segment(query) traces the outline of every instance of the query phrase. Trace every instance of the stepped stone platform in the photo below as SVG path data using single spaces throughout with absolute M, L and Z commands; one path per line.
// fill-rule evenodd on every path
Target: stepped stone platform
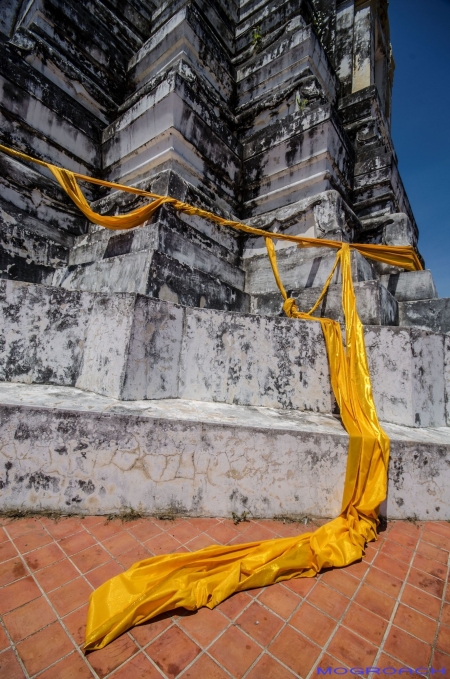
M 108 231 L 86 221 L 46 169 L 0 155 L 0 251 L 1 509 L 48 508 L 91 513 L 132 508 L 199 515 L 249 511 L 264 518 L 283 513 L 331 516 L 339 511 L 347 444 L 330 387 L 327 357 L 319 323 L 286 319 L 262 238 L 252 238 L 163 206 L 148 223 L 129 231 Z M 344 242 L 412 246 L 419 258 L 417 225 L 400 176 L 390 131 L 393 70 L 386 0 L 368 3 L 327 0 L 92 0 L 87 4 L 64 0 L 7 0 L 0 15 L 0 142 L 37 158 L 91 176 L 130 185 L 194 205 L 265 230 Z M 353 251 L 352 267 L 358 312 L 363 322 L 376 408 L 392 440 L 387 516 L 450 519 L 446 489 L 450 480 L 450 302 L 438 297 L 430 270 L 411 272 L 366 259 Z M 335 250 L 319 247 L 305 250 L 277 241 L 278 262 L 284 286 L 303 312 L 312 307 L 334 263 Z M 103 215 L 124 215 L 149 199 L 80 183 L 93 209 Z M 339 267 L 317 313 L 343 322 Z

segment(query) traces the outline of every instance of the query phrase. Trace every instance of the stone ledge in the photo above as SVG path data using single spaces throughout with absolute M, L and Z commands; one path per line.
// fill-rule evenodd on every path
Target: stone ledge
M 255 516 L 270 517 L 284 513 L 331 517 L 339 513 L 347 455 L 347 435 L 336 417 L 279 410 L 173 400 L 124 402 L 87 393 L 74 388 L 0 383 L 0 428 L 1 508 L 66 509 L 71 512 L 108 513 L 131 507 L 150 513 L 170 509 L 181 514 L 227 516 L 234 512 L 251 511 Z M 387 506 L 387 518 L 450 519 L 450 502 L 447 490 L 450 479 L 450 428 L 417 429 L 385 424 L 385 430 L 391 438 L 391 457 Z

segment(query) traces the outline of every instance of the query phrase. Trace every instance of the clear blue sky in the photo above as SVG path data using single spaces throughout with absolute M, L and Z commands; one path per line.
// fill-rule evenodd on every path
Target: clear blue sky
M 399 161 L 399 168 L 420 231 L 419 248 L 434 276 L 440 297 L 450 297 L 450 0 L 390 0 L 389 8 L 391 39 L 396 66 L 393 95 L 392 134 Z

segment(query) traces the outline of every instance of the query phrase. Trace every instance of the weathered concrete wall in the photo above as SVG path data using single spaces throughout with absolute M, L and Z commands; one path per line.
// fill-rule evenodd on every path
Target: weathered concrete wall
M 120 399 L 177 398 L 328 413 L 334 408 L 324 341 L 319 324 L 283 318 L 183 307 L 149 297 L 126 293 L 112 295 L 65 290 L 3 280 L 0 284 L 1 295 L 0 352 L 1 378 L 6 381 L 68 385 Z M 366 326 L 365 335 L 376 405 L 382 420 L 414 427 L 445 426 L 444 343 L 444 335 L 413 328 Z
M 334 517 L 340 509 L 347 454 L 348 439 L 338 420 L 332 417 L 277 410 L 170 400 L 128 403 L 89 394 L 71 388 L 1 384 L 0 389 L 0 508 L 65 510 L 71 512 L 104 513 L 117 512 L 128 507 L 149 513 L 170 512 L 203 516 L 228 516 L 233 512 L 249 511 L 256 516 L 271 517 L 282 514 Z M 391 439 L 391 456 L 387 510 L 388 518 L 450 519 L 449 485 L 450 441 L 449 430 L 414 430 L 390 425 L 385 428 Z

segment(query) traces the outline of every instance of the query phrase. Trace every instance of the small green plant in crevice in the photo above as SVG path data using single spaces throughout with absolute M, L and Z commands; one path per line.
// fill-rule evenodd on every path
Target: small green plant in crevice
M 119 520 L 123 523 L 130 522 L 144 517 L 141 513 L 130 507 L 126 507 L 119 512 L 106 515 L 106 524 L 114 520 Z
M 248 511 L 243 511 L 241 515 L 238 514 L 234 512 L 232 512 L 232 518 L 235 525 L 237 525 L 242 522 L 249 522 L 249 521 L 248 517 L 249 513 Z
M 296 93 L 295 98 L 297 109 L 299 113 L 303 113 L 308 103 L 308 101 L 306 98 L 302 98 L 300 94 L 301 93 Z
M 258 52 L 261 50 L 263 37 L 262 35 L 260 26 L 258 26 L 253 30 L 252 35 L 252 45 L 255 51 Z
M 318 11 L 314 13 L 312 21 L 315 31 L 319 39 L 322 40 L 325 34 L 326 30 L 326 23 L 327 17 L 326 12 Z

